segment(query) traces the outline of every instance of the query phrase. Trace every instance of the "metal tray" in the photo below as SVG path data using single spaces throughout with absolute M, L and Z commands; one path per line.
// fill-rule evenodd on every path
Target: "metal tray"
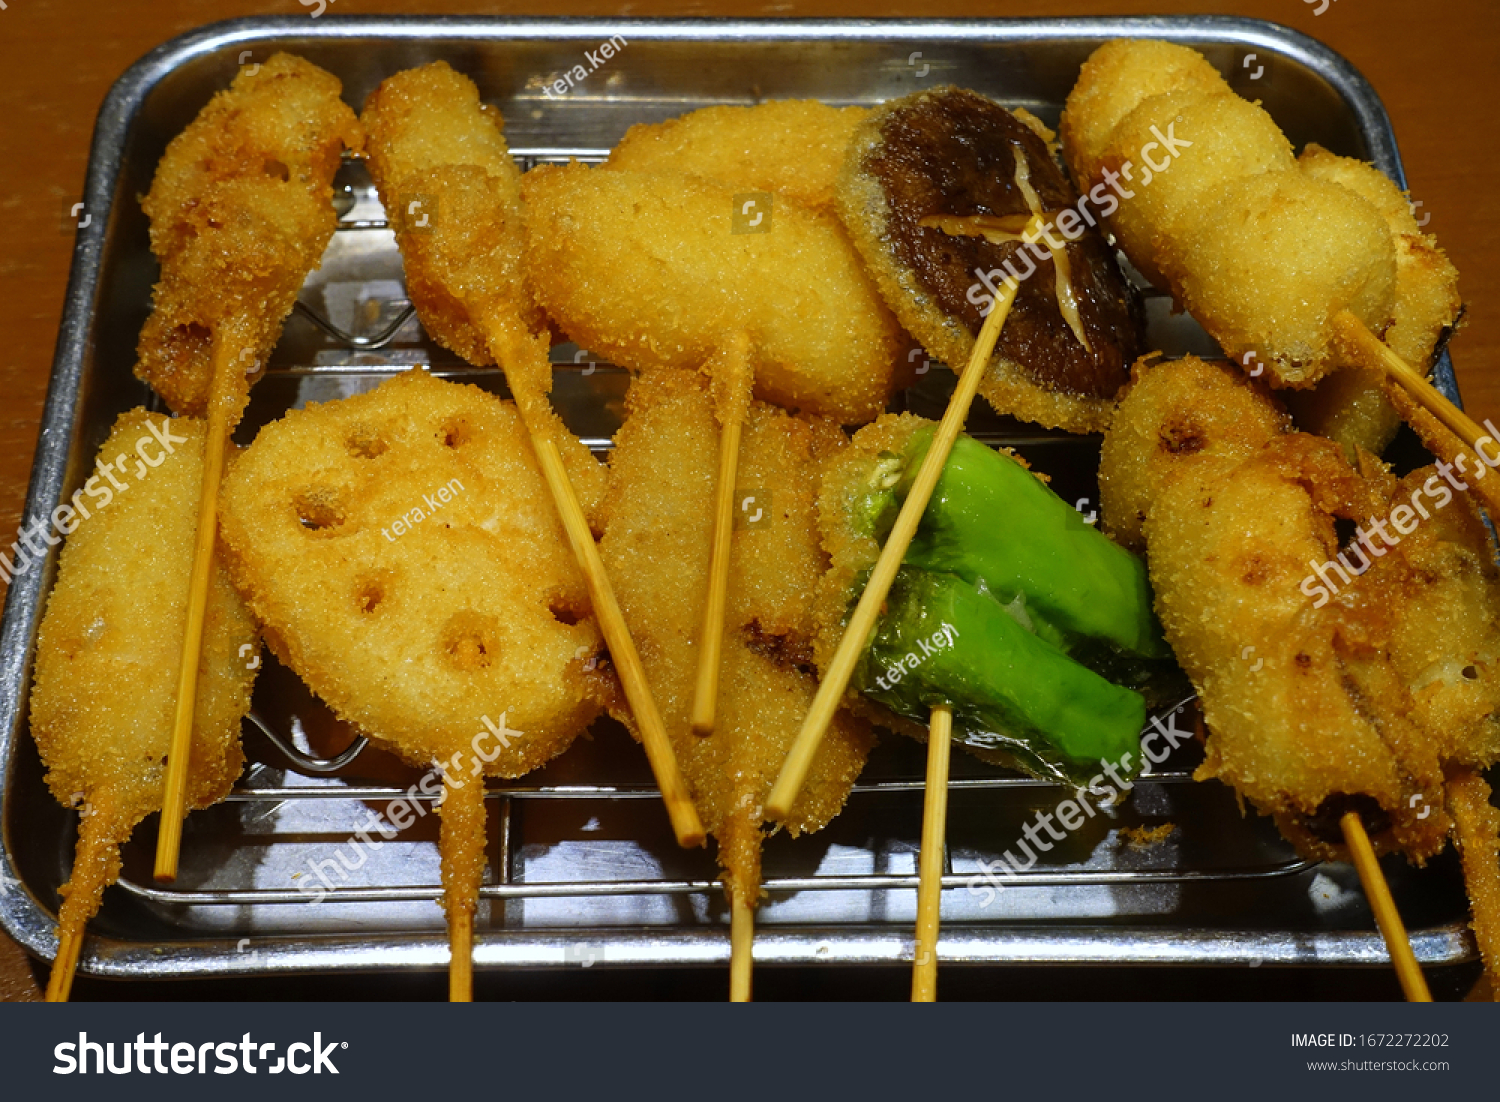
M 1081 62 L 1098 43 L 1116 36 L 1160 36 L 1202 49 L 1240 91 L 1260 98 L 1293 140 L 1368 159 L 1404 183 L 1391 126 L 1373 90 L 1344 60 L 1310 38 L 1266 22 L 1221 17 L 966 21 L 699 21 L 289 17 L 217 23 L 157 48 L 119 79 L 100 113 L 56 358 L 25 515 L 44 516 L 78 484 L 117 413 L 152 397 L 130 372 L 155 273 L 139 203 L 166 143 L 237 70 L 284 48 L 337 73 L 356 106 L 386 74 L 442 57 L 472 77 L 506 116 L 508 140 L 522 162 L 600 156 L 631 125 L 703 106 L 800 95 L 863 105 L 948 81 L 967 86 L 1054 123 Z M 1243 817 L 1227 787 L 1190 782 L 1197 752 L 1190 743 L 1141 782 L 1114 815 L 1094 818 L 989 905 L 966 882 L 1015 839 L 1033 812 L 1064 799 L 1062 791 L 958 757 L 954 766 L 941 959 L 956 963 L 1385 965 L 1386 954 L 1351 868 L 1302 862 L 1265 819 Z M 447 964 L 432 816 L 380 845 L 316 905 L 312 863 L 333 859 L 368 815 L 415 779 L 411 771 L 354 738 L 274 659 L 259 680 L 245 744 L 251 763 L 229 801 L 187 820 L 180 881 L 169 890 L 152 885 L 153 821 L 126 847 L 124 875 L 92 925 L 80 967 L 85 974 L 125 978 L 442 968 Z M 641 753 L 618 726 L 604 722 L 561 759 L 519 783 L 491 785 L 490 870 L 478 919 L 475 955 L 479 968 L 723 964 L 728 958 L 727 915 L 711 853 L 675 848 Z M 770 839 L 754 955 L 760 964 L 887 964 L 911 959 L 923 757 L 915 743 L 887 736 L 842 815 L 820 835 Z M 405 302 L 398 254 L 361 166 L 344 167 L 343 220 L 323 266 L 309 281 L 238 435 L 242 442 L 288 407 L 360 391 L 415 363 L 504 392 L 500 374 L 467 367 L 426 340 Z M 11 585 L 0 630 L 0 923 L 34 955 L 54 956 L 57 894 L 71 861 L 74 821 L 46 792 L 25 712 L 35 634 L 55 560 Z M 1474 960 L 1461 875 L 1451 853 L 1418 872 L 1395 860 L 1385 866 L 1420 960 L 1433 966 Z M 617 424 L 626 377 L 569 345 L 558 349 L 557 405 L 575 432 L 602 451 Z M 1019 447 L 1087 510 L 1096 500 L 1097 439 L 1065 437 L 999 418 L 976 405 L 971 431 Z M 1150 308 L 1153 344 L 1170 352 L 1213 349 L 1202 331 L 1155 299 Z M 561 96 L 549 85 L 612 35 L 627 45 Z M 909 409 L 937 416 L 952 378 L 935 369 L 900 399 Z M 1175 823 L 1165 843 L 1142 850 L 1125 843 L 1124 827 Z M 1439 388 L 1457 398 L 1446 359 L 1436 372 Z M 1180 728 L 1194 720 L 1190 701 L 1170 717 Z M 1414 464 L 1422 454 L 1409 437 L 1396 446 Z

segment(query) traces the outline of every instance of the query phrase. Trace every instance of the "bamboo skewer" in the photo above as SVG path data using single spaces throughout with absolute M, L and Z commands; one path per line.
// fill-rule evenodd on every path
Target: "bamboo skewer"
M 1386 944 L 1403 991 L 1409 1002 L 1432 1002 L 1431 996 L 1424 977 L 1414 955 L 1409 939 L 1363 824 L 1356 812 L 1347 812 L 1341 818 L 1340 825 L 1354 864 Z
M 45 993 L 47 1002 L 67 1002 L 86 933 L 86 924 L 97 911 L 97 902 L 111 876 L 110 868 L 118 859 L 116 851 L 131 830 L 116 816 L 111 806 L 91 805 L 86 801 L 82 811 L 73 867 L 59 916 L 59 945 Z
M 949 767 L 951 753 L 952 711 L 949 705 L 937 705 L 931 709 L 919 869 L 918 900 L 911 1002 L 936 1002 L 937 959 L 947 811 Z
M 168 758 L 153 878 L 160 882 L 172 882 L 177 876 L 190 759 L 198 677 L 208 593 L 217 529 L 217 505 L 226 449 L 237 407 L 230 385 L 241 361 L 230 354 L 234 343 L 221 328 L 214 333 L 207 430 L 194 557 L 189 586 L 186 627 L 183 639 L 173 731 Z
M 754 908 L 737 887 L 731 887 L 731 941 L 730 1002 L 751 1002 L 754 923 Z
M 732 544 L 733 514 L 740 444 L 750 399 L 752 375 L 748 360 L 748 335 L 740 333 L 724 348 L 721 369 L 722 387 L 716 387 L 721 428 L 718 477 L 716 489 L 709 585 L 700 640 L 700 655 L 691 720 L 692 730 L 701 737 L 712 733 L 715 724 Z
M 1408 364 L 1393 350 L 1376 336 L 1353 314 L 1346 310 L 1334 316 L 1333 322 L 1340 346 L 1362 366 L 1381 373 L 1399 387 L 1467 447 L 1475 457 L 1479 476 L 1465 479 L 1471 491 L 1481 498 L 1495 516 L 1500 516 L 1500 478 L 1486 483 L 1482 476 L 1487 467 L 1478 449 L 1479 442 L 1490 435 L 1479 425 L 1432 386 L 1422 373 Z M 1500 454 L 1500 442 L 1491 439 L 1491 445 Z
M 649 687 L 642 663 L 597 549 L 589 523 L 582 510 L 551 431 L 551 416 L 539 372 L 550 372 L 550 364 L 532 362 L 541 354 L 530 340 L 512 340 L 513 327 L 491 319 L 487 327 L 487 339 L 506 376 L 575 557 L 582 571 L 599 625 L 639 729 L 641 740 L 659 787 L 679 845 L 690 848 L 703 845 L 706 835 L 676 762 L 675 753 Z
M 804 783 L 814 757 L 846 691 L 855 666 L 873 630 L 883 604 L 959 433 L 1020 285 L 1007 276 L 976 339 L 971 357 L 959 380 L 919 471 L 818 689 L 815 699 L 765 804 L 766 818 L 779 821 L 788 815 Z
M 449 923 L 450 959 L 449 974 L 449 1002 L 472 1002 L 473 955 L 473 914 L 465 909 L 450 916 Z

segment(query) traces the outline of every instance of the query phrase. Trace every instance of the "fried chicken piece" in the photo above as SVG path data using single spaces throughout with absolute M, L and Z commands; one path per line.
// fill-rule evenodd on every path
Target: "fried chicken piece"
M 708 179 L 740 191 L 771 191 L 805 207 L 828 211 L 833 210 L 835 189 L 848 145 L 868 109 L 857 107 L 834 108 L 815 100 L 784 100 L 750 106 L 710 106 L 658 124 L 636 124 L 630 128 L 609 156 L 608 167 L 627 171 L 687 175 Z
M 1334 344 L 1333 316 L 1347 309 L 1374 333 L 1382 332 L 1393 317 L 1397 280 L 1396 249 L 1382 211 L 1359 190 L 1297 165 L 1284 136 L 1259 106 L 1226 98 L 1227 90 L 1195 51 L 1168 43 L 1138 40 L 1108 43 L 1085 65 L 1065 107 L 1063 128 L 1070 166 L 1082 190 L 1113 182 L 1122 200 L 1110 223 L 1134 266 L 1176 297 L 1235 360 L 1254 353 L 1280 387 L 1309 387 L 1343 362 Z
M 982 293 L 984 276 L 992 293 L 1008 272 L 1022 283 L 978 390 L 998 411 L 1053 427 L 1085 432 L 1103 428 L 1141 346 L 1141 306 L 1122 276 L 1106 241 L 1074 210 L 1068 225 L 1082 231 L 1075 241 L 1062 234 L 1068 270 L 1059 278 L 1055 251 L 1039 258 L 1016 241 L 952 235 L 931 221 L 940 217 L 1030 216 L 1028 186 L 1050 219 L 1081 202 L 1053 160 L 1049 135 L 974 92 L 949 87 L 896 99 L 879 107 L 863 122 L 849 151 L 839 189 L 839 213 L 886 300 L 905 327 L 927 350 L 958 372 L 967 363 L 992 295 Z M 1076 302 L 1077 332 L 1064 311 L 1058 290 L 1061 283 Z
M 64 887 L 59 926 L 64 950 L 99 909 L 104 889 L 116 881 L 121 868 L 119 849 L 143 818 L 161 809 L 168 751 L 171 745 L 203 460 L 204 423 L 167 418 L 138 409 L 122 414 L 99 452 L 100 468 L 75 498 L 76 526 L 61 552 L 57 576 L 38 634 L 30 723 L 55 797 L 66 806 L 83 806 L 72 877 Z M 240 721 L 249 709 L 257 634 L 249 615 L 221 569 L 215 569 L 208 593 L 187 783 L 188 807 L 205 808 L 226 796 L 241 771 Z M 71 971 L 63 968 L 48 997 L 66 998 Z M 135 452 L 133 480 L 126 465 Z
M 697 371 L 734 332 L 748 333 L 758 398 L 849 424 L 870 420 L 883 410 L 897 386 L 903 339 L 836 219 L 788 203 L 772 208 L 768 233 L 735 224 L 734 188 L 688 177 L 593 169 L 577 164 L 539 167 L 525 175 L 522 189 L 528 213 L 527 274 L 545 311 L 570 339 L 633 370 L 668 367 Z
M 746 526 L 734 532 L 717 725 L 711 735 L 699 737 L 690 724 L 710 555 L 718 430 L 708 383 L 697 373 L 657 370 L 638 375 L 627 396 L 627 418 L 610 461 L 610 484 L 601 549 L 698 811 L 718 843 L 718 857 L 730 889 L 753 903 L 760 898 L 761 808 L 817 688 L 812 663 L 812 595 L 826 566 L 814 519 L 817 471 L 843 444 L 842 433 L 829 421 L 795 416 L 763 403 L 754 403 L 745 424 L 736 494 Z M 866 723 L 840 713 L 814 760 L 809 780 L 786 823 L 793 836 L 822 828 L 840 811 L 873 743 Z M 627 708 L 610 709 L 627 727 L 634 722 Z
M 445 902 L 450 924 L 473 919 L 484 866 L 483 774 L 517 778 L 559 755 L 598 713 L 602 679 L 590 662 L 603 648 L 588 595 L 515 406 L 474 387 L 443 382 L 418 369 L 388 380 L 372 392 L 295 411 L 263 429 L 224 484 L 220 535 L 232 576 L 264 628 L 272 650 L 339 715 L 416 766 L 441 765 L 449 789 L 441 806 Z M 576 439 L 567 436 L 562 456 L 587 516 L 596 513 L 606 472 Z
M 1500 758 L 1500 726 L 1492 715 L 1500 704 L 1500 580 L 1486 533 L 1468 499 L 1451 491 L 1438 469 L 1423 468 L 1399 480 L 1366 453 L 1355 471 L 1332 441 L 1301 433 L 1267 432 L 1258 449 L 1244 430 L 1240 439 L 1193 453 L 1170 448 L 1182 409 L 1213 410 L 1203 423 L 1227 425 L 1248 401 L 1271 402 L 1241 382 L 1233 368 L 1186 362 L 1150 367 L 1123 399 L 1105 451 L 1104 477 L 1132 478 L 1147 487 L 1144 530 L 1157 606 L 1169 641 L 1200 695 L 1210 736 L 1198 779 L 1219 777 L 1269 815 L 1302 853 L 1338 857 L 1338 817 L 1348 809 L 1360 810 L 1377 848 L 1401 850 L 1419 864 L 1443 847 L 1451 825 L 1444 796 L 1444 768 L 1483 768 Z M 1133 473 L 1113 469 L 1126 449 L 1117 433 L 1139 442 L 1159 441 Z M 1370 527 L 1342 548 L 1336 520 Z M 1261 421 L 1280 428 L 1280 417 L 1271 411 Z
M 387 78 L 368 98 L 361 118 L 367 133 L 368 165 L 397 236 L 406 276 L 407 290 L 425 328 L 439 343 L 479 366 L 495 362 L 487 334 L 496 322 L 516 338 L 542 331 L 545 322 L 526 283 L 521 261 L 526 232 L 519 173 L 503 137 L 503 118 L 495 107 L 481 103 L 475 83 L 440 60 Z M 536 380 L 544 394 L 550 389 L 550 372 Z
M 352 110 L 340 100 L 341 83 L 330 74 L 301 59 L 280 52 L 258 67 L 241 72 L 228 90 L 220 92 L 168 146 L 142 206 L 151 223 L 151 248 L 161 262 L 161 278 L 154 291 L 153 310 L 141 332 L 136 374 L 155 389 L 176 413 L 203 416 L 208 406 L 214 336 L 228 330 L 241 350 L 239 403 L 248 395 L 248 375 L 264 366 L 309 272 L 317 267 L 337 224 L 331 185 L 344 149 L 360 150 L 362 134 Z

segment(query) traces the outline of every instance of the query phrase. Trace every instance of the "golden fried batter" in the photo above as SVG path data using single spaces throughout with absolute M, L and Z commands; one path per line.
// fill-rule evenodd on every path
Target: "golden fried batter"
M 773 207 L 769 232 L 735 232 L 734 188 L 684 177 L 569 166 L 541 166 L 525 175 L 522 187 L 528 214 L 527 274 L 544 309 L 570 339 L 629 368 L 673 367 L 696 371 L 735 331 L 749 334 L 757 396 L 786 407 L 857 424 L 883 411 L 896 386 L 903 345 L 899 327 L 878 296 L 837 220 L 787 204 Z
M 1081 68 L 1059 128 L 1064 157 L 1079 183 L 1098 179 L 1100 163 L 1116 126 L 1145 99 L 1177 90 L 1194 90 L 1206 95 L 1231 91 L 1219 73 L 1197 52 L 1165 41 L 1117 39 L 1098 47 Z
M 368 99 L 363 114 L 369 167 L 397 236 L 405 270 L 407 289 L 424 327 L 438 342 L 474 364 L 491 364 L 495 359 L 486 334 L 495 320 L 514 334 L 532 334 L 542 328 L 543 320 L 525 283 L 521 262 L 525 236 L 519 172 L 508 151 L 499 110 L 481 103 L 475 83 L 440 60 L 386 79 Z M 550 390 L 550 375 L 539 392 Z
M 718 430 L 707 382 L 697 373 L 657 370 L 639 375 L 627 395 L 627 417 L 611 459 L 604 537 L 599 546 L 704 826 L 719 840 L 719 859 L 730 885 L 752 903 L 760 897 L 761 807 L 817 689 L 811 666 L 812 596 L 826 563 L 818 543 L 813 511 L 818 469 L 844 443 L 841 431 L 826 421 L 796 417 L 759 402 L 751 407 L 742 438 L 736 506 L 744 524 L 733 537 L 717 727 L 710 736 L 696 736 L 690 725 L 711 546 Z M 868 725 L 841 714 L 830 729 L 787 825 L 792 834 L 820 829 L 840 811 L 871 747 Z M 623 723 L 633 723 L 628 709 L 611 709 Z
M 119 877 L 119 847 L 143 818 L 161 808 L 167 755 L 171 744 L 203 463 L 203 422 L 168 418 L 136 409 L 121 415 L 98 457 L 115 472 L 89 478 L 74 532 L 66 541 L 38 637 L 30 721 L 54 796 L 66 806 L 82 805 L 82 818 L 72 878 L 64 889 L 60 926 L 79 932 L 100 906 L 103 890 Z M 248 710 L 254 674 L 247 647 L 258 651 L 258 637 L 249 615 L 222 570 L 215 569 L 208 592 L 187 786 L 187 806 L 201 809 L 225 797 L 241 770 L 240 721 Z M 163 456 L 153 470 L 141 460 L 152 455 Z
M 448 790 L 441 806 L 444 903 L 450 923 L 473 918 L 484 867 L 483 773 L 519 777 L 561 753 L 597 714 L 600 675 L 590 670 L 602 644 L 585 588 L 516 408 L 472 386 L 442 382 L 420 370 L 390 379 L 372 392 L 290 413 L 262 430 L 224 485 L 220 531 L 231 571 L 276 652 L 337 714 L 416 765 L 442 764 Z M 605 473 L 577 440 L 557 430 L 564 461 L 586 514 L 598 508 Z
M 1144 39 L 1107 43 L 1086 63 L 1064 110 L 1063 131 L 1069 164 L 1082 190 L 1115 179 L 1122 203 L 1110 222 L 1123 249 L 1142 273 L 1171 292 L 1235 360 L 1253 352 L 1280 387 L 1309 387 L 1342 361 L 1333 344 L 1332 317 L 1346 309 L 1377 334 L 1392 320 L 1397 280 L 1396 250 L 1383 213 L 1359 190 L 1298 167 L 1285 138 L 1260 106 L 1233 100 L 1205 60 L 1186 47 Z
M 345 147 L 358 151 L 363 139 L 353 111 L 340 100 L 341 84 L 334 76 L 301 59 L 280 52 L 257 68 L 240 73 L 229 90 L 218 93 L 166 150 L 142 207 L 151 222 L 151 246 L 161 263 L 161 279 L 154 291 L 153 310 L 141 333 L 136 374 L 155 389 L 175 412 L 202 416 L 207 408 L 214 335 L 226 328 L 245 352 L 241 363 L 248 374 L 267 360 L 308 273 L 317 267 L 338 221 L 332 203 L 332 181 Z
M 832 210 L 837 179 L 855 129 L 869 111 L 858 107 L 834 108 L 815 100 L 771 101 L 753 106 L 710 106 L 658 124 L 633 125 L 610 154 L 607 166 L 628 171 L 687 175 L 705 178 L 741 191 L 772 191 L 809 208 Z
M 1298 159 L 1306 174 L 1341 184 L 1371 201 L 1385 218 L 1396 247 L 1396 288 L 1392 324 L 1383 335 L 1384 341 L 1408 363 L 1424 374 L 1430 371 L 1443 335 L 1457 324 L 1463 305 L 1457 289 L 1458 273 L 1433 236 L 1422 233 L 1407 198 L 1390 179 L 1370 164 L 1334 154 L 1311 143 Z M 1312 392 L 1290 395 L 1290 404 L 1302 428 L 1339 441 L 1352 458 L 1359 447 L 1379 455 L 1398 430 L 1402 416 L 1383 395 L 1383 380 L 1356 368 L 1346 368 L 1324 379 Z M 1429 446 L 1440 452 L 1424 433 Z
M 1444 766 L 1484 767 L 1500 757 L 1500 728 L 1491 716 L 1500 705 L 1500 581 L 1486 534 L 1467 498 L 1449 489 L 1439 471 L 1426 467 L 1399 481 L 1366 454 L 1356 472 L 1331 440 L 1289 432 L 1268 399 L 1236 378 L 1235 369 L 1185 362 L 1150 367 L 1123 400 L 1107 441 L 1102 479 L 1136 487 L 1127 501 L 1145 500 L 1145 532 L 1153 587 L 1166 636 L 1200 695 L 1210 736 L 1199 778 L 1219 777 L 1276 819 L 1286 836 L 1309 855 L 1339 855 L 1338 816 L 1351 808 L 1362 810 L 1375 843 L 1421 862 L 1443 847 L 1450 825 L 1444 797 Z M 1196 410 L 1204 447 L 1173 450 L 1187 409 Z M 1249 402 L 1265 403 L 1263 443 L 1255 448 Z M 1367 538 L 1342 544 L 1338 518 L 1369 528 Z M 1398 516 L 1417 525 L 1392 541 L 1384 536 Z
M 1149 504 L 1155 500 L 1165 476 L 1198 464 L 1244 459 L 1263 447 L 1273 436 L 1290 430 L 1289 418 L 1266 395 L 1264 386 L 1220 363 L 1208 363 L 1189 355 L 1165 372 L 1151 370 L 1148 360 L 1137 363 L 1129 391 L 1132 415 L 1105 436 L 1099 478 L 1103 527 L 1114 540 L 1140 553 L 1145 550 L 1144 522 Z M 1157 458 L 1157 452 L 1167 453 L 1170 463 Z
M 597 712 L 584 664 L 601 646 L 585 589 L 514 406 L 471 386 L 443 382 L 421 370 L 399 375 L 366 394 L 294 411 L 263 429 L 223 486 L 221 535 L 235 581 L 266 628 L 269 643 L 339 715 L 421 763 L 467 748 L 486 714 L 526 733 L 487 767 L 492 774 L 514 778 L 559 754 Z M 574 438 L 563 453 L 586 514 L 598 507 L 605 472 Z

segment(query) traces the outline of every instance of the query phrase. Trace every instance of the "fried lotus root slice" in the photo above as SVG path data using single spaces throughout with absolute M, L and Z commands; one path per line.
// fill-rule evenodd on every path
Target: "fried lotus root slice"
M 633 125 L 608 157 L 608 167 L 629 171 L 684 174 L 713 180 L 742 192 L 770 190 L 806 207 L 832 211 L 835 200 L 835 190 L 847 149 L 860 122 L 870 113 L 859 107 L 835 108 L 815 100 L 784 100 L 749 106 L 710 106 L 661 123 Z
M 502 317 L 516 333 L 541 330 L 544 321 L 525 282 L 521 261 L 525 235 L 520 189 L 521 174 L 510 155 L 503 133 L 504 121 L 498 109 L 481 102 L 474 82 L 441 61 L 390 76 L 368 97 L 363 114 L 369 167 L 396 233 L 410 295 L 425 329 L 440 343 L 475 365 L 495 362 L 485 331 L 486 317 Z
M 452 384 L 416 370 L 390 379 L 372 392 L 292 412 L 263 429 L 224 484 L 221 534 L 233 575 L 279 656 L 339 715 L 418 765 L 451 760 L 485 729 L 484 718 L 522 733 L 503 745 L 488 744 L 485 773 L 519 777 L 559 754 L 597 714 L 598 676 L 588 663 L 602 648 L 587 593 L 514 405 L 471 386 Z M 598 508 L 605 473 L 577 440 L 559 433 L 564 459 L 587 515 Z
M 83 815 L 73 875 L 63 890 L 62 927 L 81 931 L 120 872 L 119 847 L 143 818 L 161 808 L 167 755 L 171 744 L 203 463 L 203 422 L 166 418 L 137 408 L 121 415 L 99 453 L 100 466 L 73 498 L 77 528 L 67 537 L 38 638 L 29 720 L 54 796 L 65 806 L 81 806 Z M 241 770 L 240 721 L 248 711 L 260 644 L 253 621 L 222 569 L 216 568 L 209 584 L 187 786 L 187 806 L 198 810 L 225 798 Z
M 898 324 L 886 308 L 837 219 L 790 204 L 772 207 L 768 232 L 737 211 L 733 187 L 689 177 L 595 169 L 576 163 L 565 166 L 539 166 L 522 180 L 528 218 L 527 275 L 546 313 L 571 340 L 634 370 L 667 367 L 696 371 L 736 332 L 748 334 L 758 398 L 851 425 L 877 417 L 894 393 L 904 345 Z
M 982 236 L 957 236 L 922 221 L 942 216 L 1029 216 L 1032 212 L 1017 177 L 1018 155 L 1048 221 L 1081 201 L 1054 161 L 1046 135 L 979 94 L 952 87 L 914 94 L 882 105 L 862 124 L 849 151 L 839 188 L 839 212 L 884 297 L 904 326 L 930 352 L 958 370 L 967 362 L 993 290 L 1010 274 L 1022 283 L 978 392 L 999 411 L 1046 425 L 1085 433 L 1107 425 L 1116 392 L 1127 382 L 1129 365 L 1143 351 L 1140 303 L 1118 268 L 1108 242 L 1074 210 L 1064 221 L 1078 239 L 1064 243 L 1071 290 L 1088 347 L 1078 339 L 1060 308 L 1054 260 L 1011 241 L 995 243 Z
M 279 53 L 262 64 L 242 71 L 228 90 L 218 93 L 166 150 L 142 207 L 151 221 L 151 247 L 161 263 L 161 278 L 154 291 L 153 311 L 141 331 L 136 375 L 155 389 L 176 413 L 202 416 L 208 403 L 214 333 L 230 325 L 247 345 L 241 361 L 247 375 L 266 362 L 307 275 L 317 267 L 337 224 L 331 185 L 345 147 L 358 152 L 364 142 L 357 118 L 340 98 L 341 84 L 333 75 L 295 56 Z

